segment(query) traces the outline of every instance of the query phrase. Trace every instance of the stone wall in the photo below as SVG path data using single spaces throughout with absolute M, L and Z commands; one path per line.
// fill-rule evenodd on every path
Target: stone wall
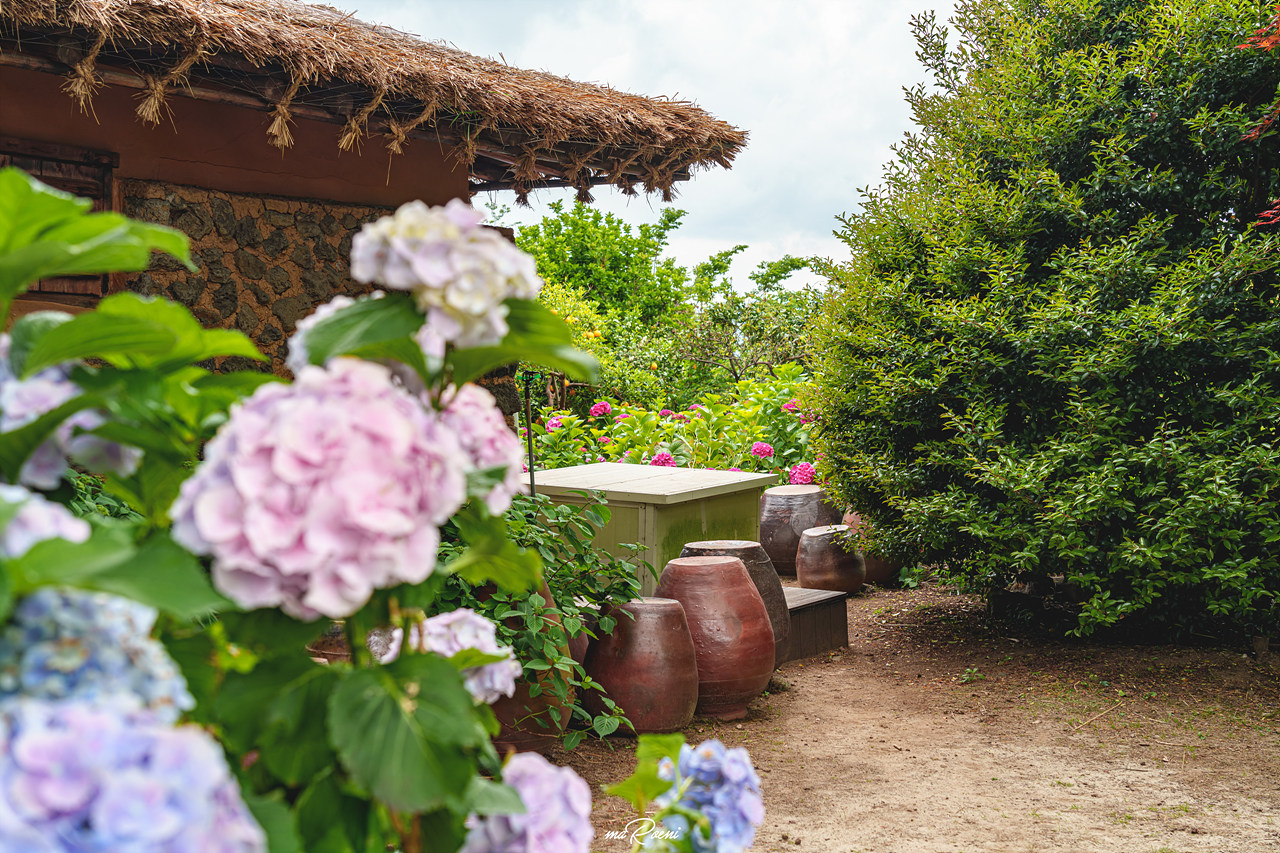
M 159 257 L 148 272 L 125 275 L 124 288 L 141 294 L 163 296 L 188 306 L 205 327 L 237 329 L 248 335 L 271 360 L 269 367 L 246 359 L 225 359 L 225 368 L 270 370 L 286 376 L 287 339 L 298 320 L 338 294 L 358 295 L 371 289 L 349 278 L 348 259 L 352 236 L 362 224 L 390 212 L 387 208 L 225 192 L 182 185 L 123 179 L 119 183 L 123 214 L 134 218 L 176 228 L 190 236 L 193 259 L 200 269 L 193 274 L 171 259 Z M 512 369 L 497 371 L 480 382 L 494 394 L 509 421 L 520 404 Z
M 298 320 L 338 294 L 360 294 L 371 289 L 350 280 L 347 261 L 352 237 L 361 224 L 390 212 L 384 208 L 222 192 L 194 187 L 132 180 L 120 181 L 123 212 L 130 217 L 173 227 L 190 236 L 193 258 L 200 270 L 194 274 L 169 259 L 161 259 L 147 272 L 127 276 L 125 287 L 141 294 L 164 296 L 188 306 L 205 327 L 238 329 L 248 335 L 271 360 L 270 369 L 283 375 L 288 338 Z

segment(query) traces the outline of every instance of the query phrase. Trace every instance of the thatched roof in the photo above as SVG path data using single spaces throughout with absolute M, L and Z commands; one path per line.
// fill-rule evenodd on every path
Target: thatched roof
M 691 170 L 716 165 L 728 168 L 747 135 L 688 102 L 638 96 L 510 66 L 388 28 L 367 24 L 331 8 L 277 0 L 0 0 L 0 62 L 67 74 L 66 90 L 88 111 L 94 90 L 104 82 L 134 86 L 146 92 L 137 111 L 144 121 L 159 122 L 168 94 L 227 101 L 274 112 L 268 136 L 281 149 L 292 145 L 290 122 L 297 116 L 341 123 L 337 144 L 346 150 L 375 135 L 394 153 L 420 135 L 443 141 L 470 168 L 474 189 L 514 189 L 521 201 L 531 188 L 559 185 L 576 187 L 584 198 L 592 185 L 611 184 L 630 194 L 636 186 L 669 198 L 673 182 L 687 178 Z

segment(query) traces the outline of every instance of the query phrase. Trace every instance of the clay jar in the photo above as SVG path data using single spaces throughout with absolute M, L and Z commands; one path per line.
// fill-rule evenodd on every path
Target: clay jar
M 865 583 L 883 586 L 897 581 L 903 564 L 898 561 L 888 560 L 874 553 L 862 552 L 865 570 Z M 856 532 L 867 525 L 857 513 L 851 511 L 844 514 L 842 522 L 851 531 Z
M 701 556 L 731 556 L 742 560 L 752 581 L 763 600 L 774 634 L 775 653 L 774 658 L 775 668 L 785 660 L 789 648 L 790 616 L 782 586 L 772 562 L 760 543 L 747 540 L 708 540 L 687 543 L 681 552 L 680 557 Z
M 774 637 L 768 613 L 742 561 L 732 556 L 676 557 L 665 566 L 657 591 L 657 596 L 677 599 L 684 607 L 695 650 L 699 682 L 697 713 L 725 720 L 741 719 L 747 715 L 747 703 L 762 692 L 769 682 L 774 666 Z
M 513 749 L 517 751 L 535 751 L 546 754 L 559 743 L 570 714 L 566 705 L 553 695 L 546 683 L 538 696 L 530 696 L 530 684 L 523 677 L 517 680 L 513 696 L 500 698 L 490 706 L 501 725 L 500 733 L 493 737 L 493 744 L 500 753 Z M 547 603 L 554 603 L 553 597 L 544 581 L 538 592 Z M 547 613 L 548 620 L 558 626 L 561 622 L 557 610 Z M 562 655 L 569 656 L 569 648 L 562 644 L 558 649 Z M 515 627 L 516 617 L 510 617 L 507 625 Z M 568 704 L 572 704 L 575 695 L 571 689 Z M 538 680 L 545 681 L 548 676 L 543 672 Z
M 584 666 L 588 675 L 603 686 L 606 694 L 618 704 L 639 734 L 677 731 L 691 722 L 699 696 L 698 669 L 693 641 L 682 604 L 674 599 L 649 597 L 615 606 L 607 612 L 617 620 L 612 633 L 600 636 L 589 648 Z M 595 715 L 605 710 L 597 691 L 583 691 L 583 705 Z
M 839 542 L 848 529 L 846 525 L 829 525 L 808 529 L 802 533 L 797 555 L 797 575 L 801 588 L 828 590 L 856 593 L 862 589 L 866 573 L 862 554 L 856 551 L 846 551 Z
M 810 528 L 838 523 L 841 514 L 826 502 L 826 494 L 821 487 L 814 485 L 773 486 L 763 492 L 760 502 L 760 516 L 761 544 L 770 558 L 777 573 L 781 575 L 794 575 L 797 549 L 803 531 Z

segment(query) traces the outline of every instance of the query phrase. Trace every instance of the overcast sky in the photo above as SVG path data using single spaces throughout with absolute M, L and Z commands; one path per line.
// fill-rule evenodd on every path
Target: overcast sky
M 931 8 L 945 21 L 954 5 L 944 0 L 489 0 L 329 0 L 368 21 L 385 24 L 477 54 L 505 60 L 508 64 L 651 96 L 663 95 L 693 101 L 716 117 L 749 132 L 748 144 L 730 170 L 713 168 L 680 185 L 675 205 L 688 213 L 671 241 L 669 254 L 688 267 L 738 243 L 749 245 L 731 272 L 740 285 L 759 262 L 788 254 L 843 258 L 848 252 L 833 235 L 839 214 L 858 209 L 858 188 L 879 184 L 883 166 L 891 157 L 890 146 L 911 126 L 902 88 L 925 81 L 927 72 L 915 61 L 910 16 Z M 660 198 L 625 198 L 614 188 L 595 189 L 596 205 L 634 224 L 656 221 Z M 545 203 L 562 198 L 571 203 L 572 193 L 542 189 L 532 199 L 534 210 L 516 210 L 515 223 L 534 223 L 546 213 Z M 510 192 L 492 194 L 499 203 L 514 204 Z

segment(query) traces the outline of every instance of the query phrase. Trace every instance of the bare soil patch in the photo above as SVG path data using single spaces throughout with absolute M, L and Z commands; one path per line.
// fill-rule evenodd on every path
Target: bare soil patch
M 1014 632 L 987 622 L 980 600 L 938 586 L 914 590 L 870 590 L 849 601 L 850 648 L 782 667 L 747 719 L 733 724 L 698 718 L 684 734 L 692 744 L 711 737 L 748 749 L 762 777 L 767 814 L 755 851 L 804 850 L 847 853 L 1280 853 L 1280 664 L 1275 653 L 1260 662 L 1238 650 L 1078 643 Z M 552 755 L 554 761 L 572 766 L 595 787 L 625 778 L 632 771 L 634 739 L 618 737 Z M 622 800 L 596 795 L 597 850 L 625 851 L 630 845 L 602 838 L 605 831 L 621 829 L 631 816 Z

